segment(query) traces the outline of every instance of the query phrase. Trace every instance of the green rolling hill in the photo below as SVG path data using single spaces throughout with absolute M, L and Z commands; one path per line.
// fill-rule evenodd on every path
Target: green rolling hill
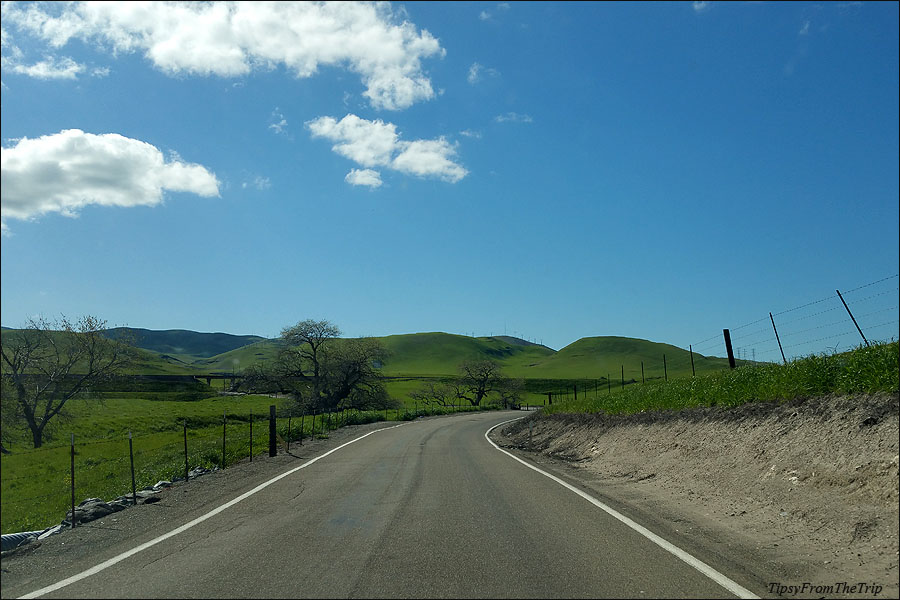
M 669 378 L 691 374 L 691 356 L 687 350 L 668 344 L 627 337 L 605 336 L 583 338 L 558 351 L 513 337 L 501 336 L 477 338 L 439 332 L 388 335 L 379 339 L 390 353 L 381 370 L 388 377 L 434 377 L 455 375 L 460 363 L 468 359 L 490 359 L 499 362 L 508 376 L 532 379 L 620 379 L 624 367 L 626 381 L 641 381 L 642 375 L 646 379 L 662 378 L 667 371 Z M 137 344 L 141 349 L 139 362 L 130 371 L 136 374 L 186 374 L 239 373 L 250 365 L 273 358 L 277 351 L 279 341 L 253 336 L 237 336 L 226 334 L 206 334 L 181 330 L 156 331 L 137 329 Z M 694 366 L 698 373 L 728 368 L 727 359 L 693 354 Z M 117 337 L 123 333 L 119 330 L 110 330 L 110 337 Z
M 235 335 L 223 333 L 203 333 L 186 330 L 151 330 L 139 328 L 118 327 L 106 330 L 105 335 L 112 339 L 119 339 L 127 335 L 133 336 L 135 345 L 140 348 L 171 356 L 189 362 L 198 358 L 209 358 L 266 339 L 260 336 L 248 335 Z
M 645 379 L 677 376 L 692 374 L 690 351 L 672 345 L 640 339 L 612 336 L 583 338 L 561 349 L 537 364 L 508 368 L 511 375 L 528 378 L 563 379 L 604 379 L 608 377 L 614 381 L 621 379 L 623 366 L 626 381 L 642 381 L 642 364 Z M 729 368 L 727 359 L 715 357 L 706 357 L 693 353 L 694 369 L 698 373 Z

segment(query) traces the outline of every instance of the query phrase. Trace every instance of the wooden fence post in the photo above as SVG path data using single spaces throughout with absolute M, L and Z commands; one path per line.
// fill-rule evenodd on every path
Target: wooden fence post
M 71 490 L 71 527 L 74 529 L 76 525 L 75 500 L 75 457 L 74 436 L 74 432 L 71 435 L 71 466 L 70 470 Z
M 136 493 L 136 487 L 135 474 L 133 452 L 132 432 L 130 430 L 128 435 L 129 443 L 130 464 L 131 472 L 132 487 L 133 497 L 133 504 L 136 505 L 137 504 Z
M 185 482 L 189 482 L 188 461 L 188 456 L 187 433 L 187 421 L 185 420 L 183 425 L 184 429 L 184 446 L 185 468 Z
M 273 457 L 277 456 L 276 421 L 276 405 L 270 405 L 269 410 L 269 456 Z
M 725 340 L 727 354 L 729 362 L 730 368 L 734 369 L 736 365 L 733 351 L 729 329 L 725 328 L 727 329 L 723 329 L 724 340 Z M 774 327 L 774 321 L 773 324 Z

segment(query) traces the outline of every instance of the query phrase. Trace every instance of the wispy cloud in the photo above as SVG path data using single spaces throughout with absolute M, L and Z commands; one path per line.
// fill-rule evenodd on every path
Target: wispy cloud
M 510 10 L 511 6 L 508 2 L 503 2 L 496 5 L 496 10 L 499 12 L 507 11 Z M 483 21 L 489 20 L 492 18 L 492 14 L 484 10 L 482 10 L 479 15 L 479 19 Z
M 456 146 L 442 137 L 436 139 L 407 141 L 401 140 L 395 125 L 378 120 L 370 121 L 349 113 L 339 121 L 331 117 L 320 117 L 306 123 L 313 137 L 321 137 L 335 142 L 331 150 L 367 168 L 382 167 L 420 177 L 432 177 L 455 184 L 469 172 L 455 161 Z M 352 171 L 346 179 L 374 181 L 372 174 L 354 175 Z
M 810 26 L 810 22 L 811 21 L 808 20 L 804 21 L 798 33 L 798 35 L 803 36 L 808 35 Z
M 532 116 L 525 114 L 521 114 L 514 112 L 509 112 L 503 115 L 499 115 L 494 118 L 495 122 L 501 123 L 508 122 L 529 123 L 533 122 Z
M 282 115 L 277 107 L 272 114 L 272 118 L 273 122 L 269 124 L 268 128 L 273 130 L 277 134 L 286 134 L 286 130 L 288 123 L 283 114 Z
M 477 62 L 475 62 L 470 66 L 467 77 L 467 82 L 473 85 L 481 81 L 486 77 L 495 77 L 499 75 L 499 73 L 496 69 L 485 67 Z
M 166 162 L 161 151 L 151 144 L 116 134 L 95 135 L 74 129 L 33 139 L 23 138 L 16 141 L 15 145 L 2 148 L 0 176 L 0 218 L 3 230 L 7 229 L 6 219 L 31 219 L 49 213 L 58 213 L 68 216 L 76 216 L 81 208 L 90 205 L 129 207 L 158 205 L 162 200 L 165 191 L 187 192 L 207 197 L 219 196 L 219 183 L 214 174 L 201 165 L 183 162 L 175 153 Z
M 74 38 L 117 53 L 141 52 L 158 69 L 168 74 L 233 77 L 283 64 L 299 78 L 315 76 L 320 66 L 342 66 L 359 75 L 367 88 L 364 94 L 377 109 L 398 110 L 435 96 L 430 80 L 422 70 L 422 59 L 446 55 L 436 38 L 403 18 L 401 9 L 395 13 L 389 3 L 235 2 L 192 3 L 78 2 L 58 5 L 2 3 L 3 25 L 31 35 L 58 50 Z M 66 72 L 56 68 L 44 67 L 45 72 Z
M 58 57 L 48 56 L 42 61 L 30 65 L 20 64 L 10 64 L 5 61 L 3 66 L 7 71 L 39 79 L 76 79 L 79 74 L 85 71 L 85 67 L 68 57 L 56 58 Z
M 708 1 L 701 1 L 697 0 L 692 3 L 693 10 L 696 12 L 703 12 L 707 10 L 711 7 L 712 3 Z
M 251 187 L 261 191 L 271 188 L 271 182 L 269 178 L 261 176 L 257 176 L 250 182 L 244 181 L 241 187 L 244 189 Z
M 482 132 L 467 129 L 460 131 L 460 135 L 471 138 L 478 139 L 482 139 Z

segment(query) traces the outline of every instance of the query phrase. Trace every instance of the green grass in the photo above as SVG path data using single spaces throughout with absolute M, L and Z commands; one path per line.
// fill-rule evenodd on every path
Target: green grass
M 777 364 L 745 365 L 732 370 L 719 371 L 695 377 L 688 376 L 675 378 L 669 381 L 626 385 L 624 390 L 613 385 L 611 392 L 590 393 L 576 401 L 555 402 L 544 409 L 545 414 L 562 413 L 634 413 L 646 410 L 677 410 L 701 406 L 722 406 L 729 407 L 756 401 L 783 401 L 820 395 L 889 392 L 898 392 L 898 342 L 893 342 L 866 347 L 835 355 L 814 355 L 794 360 L 785 365 Z

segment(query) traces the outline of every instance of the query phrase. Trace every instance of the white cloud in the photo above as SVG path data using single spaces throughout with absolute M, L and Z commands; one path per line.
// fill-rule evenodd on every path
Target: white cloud
M 442 137 L 434 140 L 423 140 L 407 141 L 401 140 L 394 124 L 378 120 L 370 121 L 349 113 L 339 121 L 331 117 L 320 117 L 306 124 L 314 137 L 322 137 L 336 142 L 331 150 L 365 167 L 383 167 L 422 177 L 433 177 L 454 183 L 465 177 L 467 171 L 453 160 L 456 155 L 455 146 Z
M 3 3 L 3 24 L 11 24 L 59 49 L 75 38 L 118 52 L 141 52 L 160 70 L 171 75 L 184 74 L 230 77 L 245 75 L 255 69 L 269 69 L 282 65 L 300 78 L 314 76 L 321 66 L 342 66 L 359 75 L 367 89 L 364 94 L 375 108 L 394 110 L 406 108 L 416 102 L 435 97 L 429 78 L 422 72 L 422 59 L 445 56 L 445 51 L 427 30 L 419 30 L 386 3 L 238 2 L 228 3 L 99 2 L 50 5 Z
M 533 122 L 532 117 L 526 114 L 520 114 L 513 112 L 509 112 L 504 115 L 500 115 L 496 116 L 494 120 L 499 123 L 508 122 L 516 122 L 529 123 Z
M 802 26 L 798 33 L 798 35 L 803 36 L 808 34 L 809 32 L 810 25 L 810 21 L 806 20 L 807 21 L 804 21 Z
M 40 79 L 76 79 L 79 73 L 84 71 L 85 67 L 68 57 L 59 58 L 48 56 L 44 60 L 31 65 L 26 65 L 18 63 L 9 63 L 5 61 L 3 66 L 12 72 Z
M 498 71 L 492 68 L 487 68 L 476 62 L 470 66 L 466 81 L 473 85 L 483 79 L 485 75 L 492 77 L 496 77 L 499 73 Z
M 367 186 L 374 189 L 380 187 L 382 184 L 380 173 L 371 169 L 364 169 L 360 170 L 356 169 L 352 169 L 346 176 L 344 180 L 352 185 L 358 185 Z
M 402 143 L 402 150 L 393 160 L 391 167 L 399 171 L 421 177 L 436 177 L 444 181 L 455 183 L 465 177 L 467 173 L 466 169 L 450 160 L 456 155 L 455 146 L 448 142 L 445 137 L 434 140 L 420 140 Z
M 370 121 L 349 113 L 340 122 L 331 117 L 321 117 L 306 123 L 314 137 L 322 137 L 338 142 L 331 148 L 337 153 L 356 162 L 364 167 L 385 166 L 390 164 L 391 156 L 395 150 L 399 141 L 395 125 L 378 120 Z
M 491 18 L 490 14 L 485 11 L 481 11 L 479 15 L 479 19 L 482 20 L 488 20 Z
M 23 138 L 16 141 L 14 146 L 2 148 L 0 187 L 2 198 L 0 216 L 5 231 L 7 219 L 29 219 L 53 212 L 75 217 L 81 208 L 91 205 L 130 207 L 156 205 L 162 201 L 164 191 L 188 192 L 207 197 L 219 196 L 219 183 L 214 175 L 201 165 L 182 162 L 176 155 L 167 162 L 160 150 L 148 143 L 114 134 L 95 135 L 74 129 L 33 139 Z
M 483 138 L 481 132 L 467 129 L 460 131 L 460 134 L 466 137 L 477 139 Z
M 692 6 L 695 12 L 703 12 L 709 9 L 712 3 L 708 1 L 694 1 Z

